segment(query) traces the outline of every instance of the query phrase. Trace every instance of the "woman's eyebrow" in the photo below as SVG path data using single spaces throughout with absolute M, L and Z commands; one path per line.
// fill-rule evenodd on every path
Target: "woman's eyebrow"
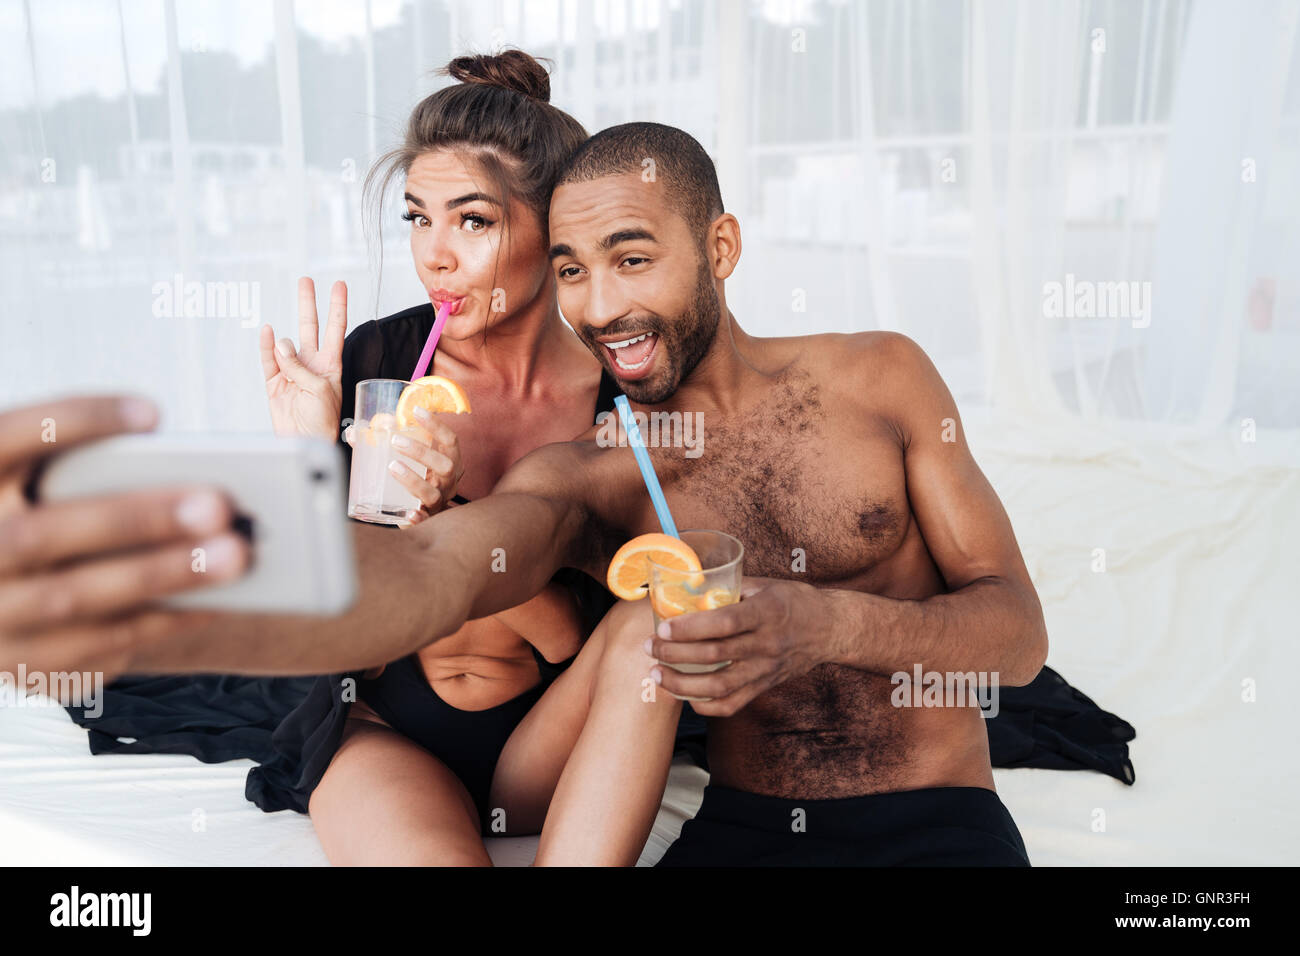
M 484 201 L 498 206 L 502 205 L 494 198 L 479 192 L 474 192 L 452 199 L 446 203 L 445 208 L 451 210 L 461 205 L 475 201 Z M 425 206 L 421 199 L 408 192 L 404 194 L 405 200 L 424 210 Z
M 460 205 L 475 201 L 484 201 L 498 206 L 502 205 L 494 198 L 486 194 L 479 192 L 473 192 L 448 201 L 445 208 L 450 211 Z

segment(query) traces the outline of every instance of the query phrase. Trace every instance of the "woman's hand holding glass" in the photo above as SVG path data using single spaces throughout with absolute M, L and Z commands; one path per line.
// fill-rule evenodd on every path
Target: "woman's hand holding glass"
M 419 511 L 402 527 L 411 527 L 451 505 L 464 471 L 457 435 L 453 430 L 424 408 L 416 406 L 414 413 L 419 425 L 394 434 L 392 440 L 396 449 L 402 456 L 417 462 L 425 468 L 427 474 L 421 475 L 395 459 L 390 466 L 396 480 L 420 502 Z M 344 434 L 345 440 L 355 449 L 357 439 L 355 427 L 349 426 Z

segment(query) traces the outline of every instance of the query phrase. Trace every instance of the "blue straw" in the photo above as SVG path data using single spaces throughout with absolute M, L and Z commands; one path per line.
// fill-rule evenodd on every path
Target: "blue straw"
M 673 537 L 679 537 L 678 533 L 636 422 L 631 412 L 628 400 L 625 395 L 618 395 L 614 400 L 638 465 L 660 522 L 663 532 Z

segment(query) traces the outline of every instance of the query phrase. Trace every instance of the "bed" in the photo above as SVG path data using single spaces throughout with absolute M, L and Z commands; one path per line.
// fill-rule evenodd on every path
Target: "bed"
M 996 788 L 1018 823 L 1034 865 L 1292 865 L 1300 855 L 1300 829 L 1292 821 L 1300 771 L 1294 758 L 1295 708 L 1291 683 L 1300 665 L 1300 588 L 1295 580 L 1300 536 L 1300 434 L 1260 430 L 1252 443 L 1228 432 L 1209 439 L 969 423 L 970 445 L 1006 506 L 1044 606 L 1051 643 L 1048 663 L 1102 706 L 1132 722 L 1139 734 L 1130 746 L 1138 777 L 1132 787 L 1098 773 L 1029 769 L 995 770 Z M 33 702 L 0 710 L 0 859 L 12 865 L 326 865 L 308 819 L 291 811 L 264 814 L 242 798 L 247 760 L 209 766 L 187 756 L 89 755 L 84 734 L 61 709 Z M 674 764 L 664 801 L 640 864 L 653 865 L 698 806 L 707 775 L 682 759 Z M 527 865 L 537 840 L 524 837 L 491 839 L 488 850 L 498 865 Z

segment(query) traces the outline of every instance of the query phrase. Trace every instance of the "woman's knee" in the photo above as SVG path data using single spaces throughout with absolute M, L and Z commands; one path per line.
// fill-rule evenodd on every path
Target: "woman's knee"
M 644 599 L 639 601 L 621 601 L 608 612 L 602 623 L 603 637 L 603 657 L 609 657 L 622 663 L 638 663 L 651 661 L 644 648 L 645 641 L 652 636 L 654 629 L 653 614 L 649 601 Z
M 655 661 L 645 650 L 646 641 L 652 636 L 654 628 L 653 616 L 648 600 L 633 602 L 622 602 L 612 610 L 606 620 L 607 625 L 602 652 L 592 690 L 593 696 L 600 693 L 600 688 L 617 689 L 620 693 L 632 691 L 640 701 L 648 693 L 653 697 L 652 679 L 650 673 Z

